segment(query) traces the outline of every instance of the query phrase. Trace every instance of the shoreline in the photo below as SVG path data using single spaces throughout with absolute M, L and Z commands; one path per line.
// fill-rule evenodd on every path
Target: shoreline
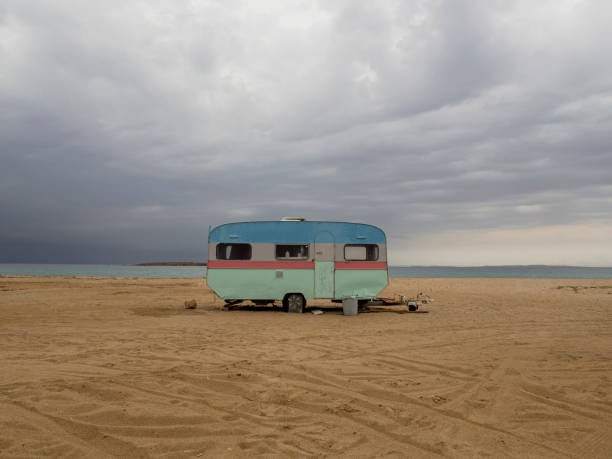
M 207 262 L 151 262 L 147 263 L 141 263 L 128 266 L 140 266 L 144 267 L 151 266 L 196 266 L 200 267 L 207 266 Z
M 612 279 L 612 268 L 573 267 L 522 267 L 518 266 L 482 268 L 446 267 L 406 267 L 388 266 L 388 273 L 390 279 L 410 278 L 439 279 L 467 278 L 532 279 Z M 0 275 L 7 276 L 39 276 L 43 277 L 54 276 L 150 278 L 201 278 L 207 275 L 208 266 L 197 265 L 147 266 L 123 265 L 52 265 L 20 264 L 0 264 Z
M 612 278 L 606 277 L 399 277 L 389 276 L 389 280 L 395 279 L 400 280 L 469 280 L 506 280 L 527 281 L 550 280 L 567 281 L 572 280 L 581 281 L 596 280 L 612 282 Z M 158 277 L 128 276 L 94 275 L 26 275 L 0 274 L 0 278 L 47 278 L 70 279 L 132 279 L 153 280 L 174 279 L 191 280 L 206 279 L 206 276 L 198 277 L 168 277 L 170 276 Z

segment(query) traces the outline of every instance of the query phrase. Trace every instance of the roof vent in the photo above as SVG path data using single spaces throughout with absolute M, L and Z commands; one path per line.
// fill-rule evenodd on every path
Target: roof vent
M 282 216 L 281 221 L 305 221 L 307 220 L 303 217 L 283 217 Z

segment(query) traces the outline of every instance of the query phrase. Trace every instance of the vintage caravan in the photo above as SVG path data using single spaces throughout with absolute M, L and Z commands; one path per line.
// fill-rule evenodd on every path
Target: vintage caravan
M 214 292 L 229 303 L 251 300 L 258 304 L 267 304 L 279 299 L 289 312 L 302 312 L 307 300 L 320 298 L 338 300 L 348 296 L 355 296 L 362 301 L 374 298 L 388 283 L 386 248 L 386 237 L 382 230 L 372 225 L 342 222 L 306 221 L 302 218 L 285 218 L 280 221 L 245 222 L 224 224 L 216 227 L 209 232 L 207 282 Z

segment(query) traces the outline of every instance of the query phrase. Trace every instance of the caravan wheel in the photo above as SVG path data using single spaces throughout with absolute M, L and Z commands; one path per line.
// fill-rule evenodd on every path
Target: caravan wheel
M 286 305 L 287 312 L 292 313 L 303 313 L 304 308 L 306 303 L 304 297 L 300 294 L 288 294 L 283 301 L 283 305 Z

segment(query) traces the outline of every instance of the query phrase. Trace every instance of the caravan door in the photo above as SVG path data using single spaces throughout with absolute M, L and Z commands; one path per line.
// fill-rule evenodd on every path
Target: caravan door
M 335 249 L 334 236 L 329 231 L 320 231 L 315 235 L 314 254 L 315 273 L 314 278 L 314 298 L 334 298 L 334 259 Z

